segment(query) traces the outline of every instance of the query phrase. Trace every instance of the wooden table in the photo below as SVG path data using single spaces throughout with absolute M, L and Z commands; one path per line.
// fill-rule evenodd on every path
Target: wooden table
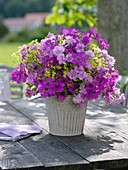
M 28 99 L 7 102 L 6 105 L 2 106 L 3 110 L 0 114 L 0 123 L 19 124 L 23 124 L 32 125 L 34 124 L 42 126 L 44 129 L 41 134 L 35 135 L 19 141 L 15 142 L 0 141 L 0 165 L 1 169 L 23 169 L 42 170 L 47 169 L 52 170 L 87 170 L 95 168 L 99 168 L 128 167 L 128 110 L 120 105 L 111 105 L 107 106 L 100 100 L 93 101 L 88 104 L 88 110 L 86 116 L 85 126 L 84 130 L 84 134 L 79 136 L 73 137 L 60 137 L 54 136 L 49 134 L 48 123 L 46 112 L 45 100 L 41 98 L 30 100 L 26 100 Z

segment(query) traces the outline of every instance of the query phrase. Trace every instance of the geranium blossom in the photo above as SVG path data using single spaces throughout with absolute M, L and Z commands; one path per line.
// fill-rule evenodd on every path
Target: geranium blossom
M 121 94 L 119 89 L 116 86 L 119 73 L 118 70 L 114 70 L 115 58 L 109 55 L 107 50 L 109 46 L 107 43 L 107 41 L 99 37 L 96 29 L 91 28 L 89 32 L 84 32 L 79 30 L 68 28 L 70 29 L 63 29 L 56 35 L 49 33 L 47 37 L 39 42 L 33 41 L 26 45 L 23 45 L 17 54 L 21 57 L 21 61 L 16 70 L 12 71 L 12 80 L 18 83 L 23 82 L 27 83 L 26 93 L 28 97 L 30 97 L 40 93 L 42 97 L 47 97 L 56 96 L 57 99 L 64 100 L 68 95 L 72 95 L 72 101 L 79 106 L 83 107 L 87 101 L 98 98 L 102 94 L 103 98 L 107 104 L 111 103 L 122 102 L 124 99 L 124 94 Z

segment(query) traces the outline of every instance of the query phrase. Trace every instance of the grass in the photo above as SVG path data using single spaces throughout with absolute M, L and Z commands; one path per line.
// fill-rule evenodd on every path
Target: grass
M 13 53 L 18 50 L 18 46 L 22 45 L 18 43 L 4 43 L 6 42 L 2 43 L 1 41 L 0 46 L 0 63 L 3 64 L 10 66 L 14 66 L 15 68 L 15 66 L 14 62 L 15 64 L 14 59 L 12 56 L 12 52 Z
M 0 64 L 4 64 L 4 65 L 16 67 L 15 62 L 14 60 L 16 59 L 11 55 L 18 50 L 18 46 L 19 46 L 23 45 L 19 43 L 12 43 L 0 42 Z M 19 88 L 15 88 L 14 92 L 15 91 L 19 91 L 20 90 Z M 14 82 L 13 82 L 13 84 L 18 84 Z M 17 97 L 19 97 L 18 94 Z M 13 95 L 12 97 L 14 97 Z M 16 95 L 15 96 L 16 98 Z

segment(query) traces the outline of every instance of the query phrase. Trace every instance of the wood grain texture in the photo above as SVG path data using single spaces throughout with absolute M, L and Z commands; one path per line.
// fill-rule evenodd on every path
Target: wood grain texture
M 75 153 L 75 152 L 58 140 L 53 136 L 49 134 L 44 134 L 43 132 L 43 134 L 32 137 L 30 139 L 22 140 L 20 143 L 28 150 L 41 162 L 45 165 L 45 167 L 65 166 L 68 165 L 78 165 L 82 164 L 86 166 L 86 165 L 89 166 L 89 162 L 88 162 L 79 155 Z
M 66 170 L 68 165 L 71 165 L 77 169 L 79 169 L 83 167 L 85 168 L 90 166 L 88 162 L 79 155 L 77 154 L 58 140 L 53 136 L 49 134 L 44 130 L 40 135 L 33 136 L 21 141 L 13 143 L 14 142 L 4 142 L 2 141 L 0 142 L 1 150 L 0 160 L 2 169 L 7 168 L 5 169 L 16 168 L 35 168 L 41 166 L 42 168 L 51 167 L 55 167 L 53 168 L 58 170 L 59 166 L 63 166 Z M 3 110 L 3 115 L 0 115 L 1 117 L 1 123 L 3 122 L 11 124 L 34 124 L 34 120 L 36 125 L 36 118 L 32 120 L 31 121 L 32 117 L 31 116 L 30 120 L 28 115 L 22 114 L 21 110 L 19 111 L 10 105 L 6 104 L 7 105 L 3 106 L 4 112 Z
M 123 109 L 126 111 L 121 112 L 118 107 L 113 108 L 113 111 L 115 110 L 115 112 L 110 112 L 108 107 L 108 109 L 104 110 L 103 108 L 99 108 L 99 106 L 89 104 L 87 113 L 86 118 L 84 130 L 84 135 L 82 136 L 71 138 L 59 137 L 60 140 L 65 143 L 79 154 L 82 156 L 91 163 L 94 167 L 101 168 L 124 167 L 128 166 L 128 147 L 127 149 L 128 141 L 128 134 L 127 113 L 127 109 Z M 117 108 L 118 112 L 116 112 Z
M 96 168 L 103 168 L 124 167 L 128 166 L 128 148 L 127 150 L 128 142 L 128 121 L 127 114 L 128 110 L 125 108 L 119 106 L 121 105 L 111 105 L 107 106 L 102 102 L 98 101 L 98 100 L 88 104 L 87 114 L 86 117 L 84 129 L 84 134 L 79 136 L 73 137 L 64 137 L 52 136 L 47 133 L 49 131 L 45 103 L 41 103 L 45 101 L 41 98 L 30 101 L 24 101 L 22 102 L 18 101 L 10 103 L 13 107 L 20 111 L 22 114 L 26 116 L 34 122 L 39 125 L 43 126 L 45 130 L 43 135 L 35 136 L 29 139 L 21 141 L 21 144 L 29 151 L 42 163 L 47 167 L 62 167 L 69 164 L 72 169 L 72 164 L 76 164 L 78 169 L 80 164 L 84 166 L 85 169 L 88 165 L 85 163 L 89 162 L 91 167 Z M 41 157 L 41 153 L 46 154 L 46 160 L 45 157 Z M 87 162 L 82 163 L 83 160 L 87 160 Z M 51 145 L 51 141 L 53 142 Z M 48 145 L 50 148 L 49 150 Z
M 48 121 L 46 111 L 45 99 L 41 98 L 40 98 L 36 100 L 15 100 L 15 103 L 14 101 L 10 101 L 9 104 L 16 109 L 21 112 L 21 113 L 27 117 L 32 121 L 38 124 L 43 126 L 44 129 L 48 131 L 49 129 L 48 125 Z
M 20 144 L 17 142 L 15 143 L 11 143 L 1 144 L 0 147 L 0 167 L 3 169 L 10 169 L 23 168 L 36 167 L 43 166 L 43 164 L 38 160 L 26 149 Z

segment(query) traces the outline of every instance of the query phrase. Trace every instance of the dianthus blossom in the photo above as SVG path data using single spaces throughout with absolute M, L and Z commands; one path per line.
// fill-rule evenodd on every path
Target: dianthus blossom
M 109 55 L 107 50 L 109 46 L 106 40 L 100 38 L 96 30 L 96 29 L 91 28 L 89 32 L 84 32 L 74 29 L 69 28 L 61 30 L 61 32 L 56 35 L 49 33 L 47 37 L 39 42 L 35 40 L 26 45 L 22 46 L 16 55 L 20 55 L 21 61 L 16 70 L 11 73 L 12 80 L 18 83 L 23 82 L 27 83 L 26 93 L 28 97 L 30 97 L 39 94 L 43 97 L 47 97 L 56 96 L 57 99 L 64 100 L 68 95 L 72 95 L 72 101 L 76 104 L 81 107 L 89 100 L 96 99 L 102 94 L 103 98 L 107 104 L 112 103 L 122 102 L 124 99 L 124 94 L 121 94 L 119 89 L 116 86 L 119 73 L 118 70 L 114 70 L 115 58 Z

